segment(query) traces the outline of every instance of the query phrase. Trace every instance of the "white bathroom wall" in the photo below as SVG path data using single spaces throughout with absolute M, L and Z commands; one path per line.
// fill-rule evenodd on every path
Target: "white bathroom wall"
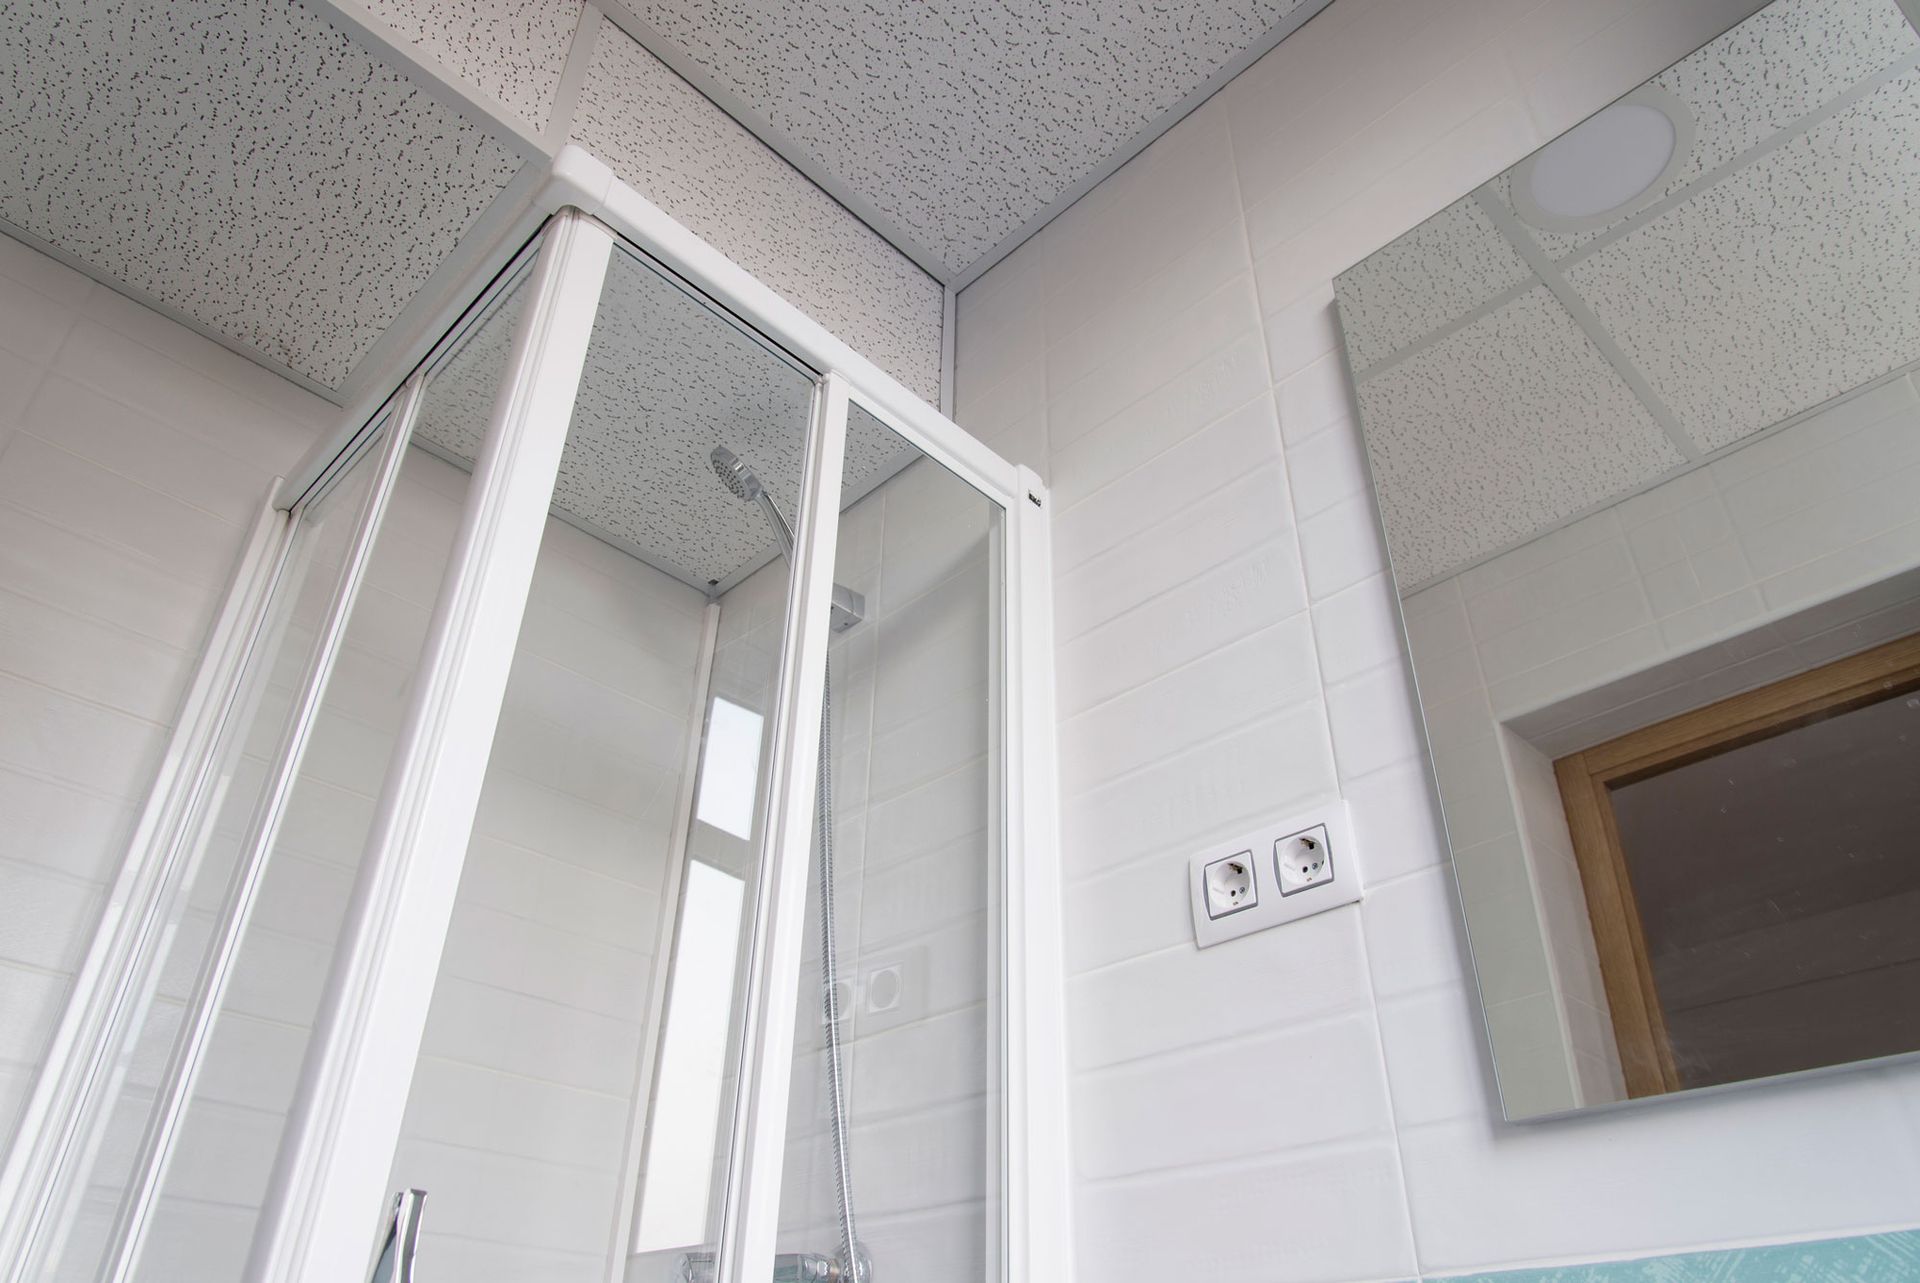
M 1004 454 L 1047 472 L 1053 489 L 1078 1272 L 1085 1279 L 1364 1280 L 1824 1235 L 1920 1223 L 1920 1073 L 1881 1069 L 1530 1127 L 1502 1123 L 1334 325 L 1331 278 L 1755 8 L 1753 1 L 1339 0 L 959 298 L 957 418 Z M 1339 792 L 1353 803 L 1368 891 L 1365 903 L 1201 953 L 1191 945 L 1183 861 L 1194 846 Z
M 0 701 L 0 813 L 7 817 L 0 870 L 11 929 L 0 942 L 0 1135 L 11 1134 L 18 1106 L 95 924 L 103 887 L 111 879 L 241 544 L 275 474 L 290 468 L 337 416 L 335 407 L 8 238 L 0 237 Z

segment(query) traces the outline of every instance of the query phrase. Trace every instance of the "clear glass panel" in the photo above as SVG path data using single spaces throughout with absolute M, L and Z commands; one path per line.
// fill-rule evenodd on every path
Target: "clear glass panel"
M 133 998 L 134 1012 L 105 1077 L 110 1085 L 85 1142 L 93 1153 L 66 1206 L 56 1210 L 55 1230 L 38 1248 L 38 1274 L 48 1278 L 91 1278 L 109 1248 L 124 1194 L 134 1178 L 146 1132 L 156 1117 L 155 1099 L 179 1040 L 273 761 L 279 752 L 291 701 L 313 663 L 320 621 L 338 588 L 343 560 L 374 481 L 377 457 L 388 428 L 383 423 L 331 488 L 303 511 L 258 652 L 250 663 L 242 694 L 217 752 L 218 764 L 185 848 L 187 864 L 163 913 L 162 942 L 146 963 L 150 981 Z
M 1001 855 L 998 681 L 1002 615 L 997 562 L 1002 509 L 856 406 L 850 416 L 835 580 L 840 603 L 830 648 L 827 750 L 824 754 L 790 1100 L 777 1277 L 803 1277 L 812 1257 L 843 1257 L 849 1225 L 877 1280 L 993 1280 L 1001 1277 Z
M 420 448 L 407 449 L 274 841 L 176 1131 L 133 1275 L 154 1280 L 240 1278 L 293 1099 L 388 764 L 418 670 L 419 655 L 463 506 L 466 476 Z M 75 1221 L 56 1277 L 90 1278 L 101 1260 L 149 1127 L 151 1096 L 212 951 L 218 923 L 228 911 L 240 849 L 264 797 L 267 774 L 287 728 L 374 468 L 371 447 L 341 481 L 303 510 L 304 546 L 294 577 L 275 595 L 285 633 L 261 665 L 262 676 L 233 745 L 231 774 L 140 1037 L 127 1060 L 129 1075 L 95 1161 L 92 1185 Z M 506 343 L 487 341 L 512 331 L 521 303 L 517 281 L 495 296 L 464 344 L 428 382 L 427 405 L 442 399 L 456 371 L 478 368 L 497 382 Z
M 390 1188 L 428 1190 L 419 1259 L 437 1278 L 670 1279 L 716 1240 L 739 1040 L 744 953 L 765 821 L 766 763 L 790 572 L 771 523 L 738 471 L 723 485 L 711 458 L 716 446 L 734 450 L 788 521 L 792 520 L 816 379 L 640 257 L 617 251 L 609 270 L 525 615 L 393 1166 Z M 480 438 L 429 414 L 419 429 L 447 458 L 471 459 Z

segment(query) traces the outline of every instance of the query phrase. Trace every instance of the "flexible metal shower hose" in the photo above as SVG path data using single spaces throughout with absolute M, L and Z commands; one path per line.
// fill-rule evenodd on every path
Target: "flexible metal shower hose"
M 868 1274 L 855 1231 L 841 1041 L 834 889 L 835 878 L 831 754 L 832 743 L 831 724 L 832 686 L 830 660 L 825 671 L 817 776 L 816 818 L 818 835 L 822 941 L 822 981 L 829 1099 L 833 1125 L 833 1141 L 843 1273 L 849 1283 L 866 1283 Z

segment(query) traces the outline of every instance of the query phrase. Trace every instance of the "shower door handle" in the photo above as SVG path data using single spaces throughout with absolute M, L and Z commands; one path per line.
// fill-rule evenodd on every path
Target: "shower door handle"
M 369 1277 L 369 1283 L 413 1283 L 415 1259 L 426 1191 L 418 1189 L 407 1189 L 396 1195 L 382 1246 Z

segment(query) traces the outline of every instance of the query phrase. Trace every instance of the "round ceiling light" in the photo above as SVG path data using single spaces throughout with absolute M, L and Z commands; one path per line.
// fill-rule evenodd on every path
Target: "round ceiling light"
M 1527 157 L 1512 173 L 1512 193 L 1517 212 L 1529 222 L 1550 231 L 1577 232 L 1607 225 L 1665 187 L 1691 151 L 1693 121 L 1684 103 L 1666 90 L 1650 84 L 1607 107 Z

